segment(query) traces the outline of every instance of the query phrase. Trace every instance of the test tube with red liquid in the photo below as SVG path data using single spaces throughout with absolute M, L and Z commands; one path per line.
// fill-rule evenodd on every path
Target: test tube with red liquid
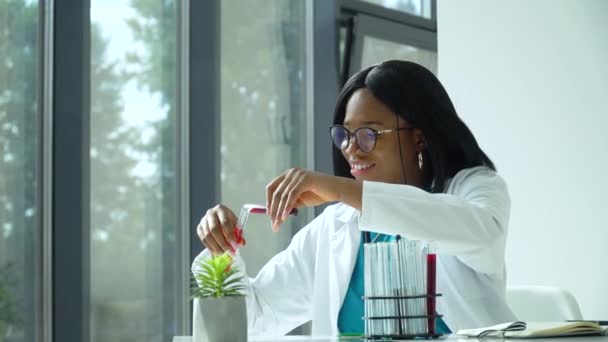
M 433 336 L 436 332 L 436 322 L 435 318 L 436 312 L 436 256 L 435 247 L 433 242 L 428 242 L 427 267 L 427 299 L 426 297 L 427 305 L 427 314 L 428 320 L 427 322 L 429 335 Z
M 239 217 L 238 221 L 237 226 L 232 229 L 236 239 L 236 242 L 232 246 L 235 251 L 239 246 L 247 244 L 243 234 L 246 222 L 250 213 L 257 214 L 266 214 L 267 210 L 265 206 L 261 205 L 251 204 L 245 204 L 242 208 Z M 298 208 L 293 208 L 289 215 L 294 215 L 294 216 L 298 214 Z

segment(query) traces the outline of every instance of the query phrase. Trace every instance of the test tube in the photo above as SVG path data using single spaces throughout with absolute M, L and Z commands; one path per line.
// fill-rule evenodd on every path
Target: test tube
M 431 241 L 428 243 L 427 266 L 427 311 L 428 321 L 427 319 L 428 333 L 430 335 L 435 335 L 436 329 L 435 325 L 436 303 L 436 249 L 435 242 Z
M 253 204 L 246 204 L 242 206 L 242 208 L 238 220 L 237 226 L 233 228 L 233 232 L 236 238 L 237 242 L 232 242 L 231 244 L 232 248 L 236 251 L 240 245 L 245 245 L 245 240 L 243 236 L 244 229 L 250 213 L 257 214 L 266 214 L 267 210 L 265 206 L 261 205 Z M 299 213 L 297 208 L 293 208 L 289 214 L 295 216 Z

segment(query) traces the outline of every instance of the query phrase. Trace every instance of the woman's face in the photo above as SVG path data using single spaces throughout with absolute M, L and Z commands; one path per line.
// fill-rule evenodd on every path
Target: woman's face
M 376 181 L 402 184 L 406 183 L 404 179 L 401 163 L 400 154 L 403 159 L 403 165 L 407 179 L 407 184 L 420 186 L 422 182 L 422 173 L 418 166 L 418 153 L 424 146 L 422 133 L 419 129 L 388 132 L 378 136 L 375 147 L 369 152 L 362 151 L 355 140 L 354 136 L 351 136 L 349 146 L 341 152 L 350 165 L 352 175 L 358 180 Z M 343 125 L 351 132 L 360 127 L 368 127 L 379 131 L 397 128 L 397 119 L 400 128 L 411 127 L 407 121 L 393 112 L 380 101 L 365 87 L 354 92 L 347 103 L 345 117 Z M 401 152 L 399 146 L 398 139 L 400 139 Z

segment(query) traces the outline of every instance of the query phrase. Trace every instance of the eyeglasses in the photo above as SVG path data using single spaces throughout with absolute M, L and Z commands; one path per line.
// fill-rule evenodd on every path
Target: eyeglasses
M 413 127 L 403 127 L 395 129 L 383 130 L 379 131 L 368 127 L 362 127 L 358 128 L 352 132 L 343 126 L 339 125 L 334 125 L 330 127 L 330 135 L 333 142 L 336 147 L 341 150 L 347 149 L 351 141 L 351 136 L 354 136 L 355 140 L 362 151 L 367 153 L 372 151 L 376 145 L 377 139 L 378 136 L 384 134 L 396 131 L 413 129 Z

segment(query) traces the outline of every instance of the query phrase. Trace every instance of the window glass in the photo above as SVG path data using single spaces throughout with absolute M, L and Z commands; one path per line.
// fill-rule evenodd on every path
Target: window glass
M 386 40 L 369 36 L 365 36 L 363 40 L 362 69 L 371 65 L 379 63 L 383 61 L 395 59 L 415 62 L 426 67 L 437 75 L 437 52 L 405 44 L 401 44 Z
M 90 199 L 91 240 L 90 263 L 90 317 L 92 341 L 171 341 L 176 330 L 176 314 L 179 304 L 176 296 L 179 277 L 177 259 L 180 248 L 175 240 L 179 224 L 177 207 L 178 185 L 178 150 L 176 141 L 177 109 L 177 77 L 178 71 L 176 43 L 178 26 L 176 1 L 145 0 L 139 1 L 91 0 L 91 50 Z
M 290 167 L 305 167 L 306 146 L 305 101 L 305 1 L 263 0 L 246 1 L 221 1 L 221 190 L 222 202 L 234 210 L 237 216 L 243 203 L 265 204 L 265 187 L 273 178 Z M 295 231 L 304 225 L 307 216 L 303 214 L 289 220 L 278 233 L 272 233 L 270 221 L 266 215 L 252 215 L 247 225 L 247 245 L 241 251 L 246 261 L 249 275 L 254 276 L 264 263 L 278 252 L 286 247 Z
M 40 146 L 39 86 L 39 33 L 40 27 L 38 2 L 13 0 L 15 1 L 0 1 L 0 263 L 0 341 L 34 341 L 36 337 L 36 313 L 41 310 L 37 292 L 41 283 L 40 260 L 41 245 L 40 240 L 40 209 L 39 204 L 41 188 L 39 177 L 41 163 Z

